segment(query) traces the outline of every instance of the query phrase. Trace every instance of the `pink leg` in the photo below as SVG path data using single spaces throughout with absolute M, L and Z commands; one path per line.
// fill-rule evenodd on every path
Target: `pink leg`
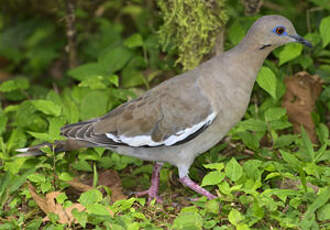
M 148 202 L 149 202 L 153 199 L 157 199 L 155 200 L 159 203 L 162 203 L 162 199 L 156 194 L 158 193 L 159 181 L 160 171 L 162 167 L 163 163 L 156 162 L 153 169 L 151 181 L 151 185 L 148 190 L 143 191 L 141 192 L 137 192 L 135 195 L 138 197 L 146 195 L 148 195 Z
M 190 188 L 200 194 L 207 197 L 209 200 L 217 198 L 218 197 L 214 195 L 209 192 L 205 189 L 201 187 L 193 181 L 187 176 L 185 176 L 179 179 L 182 184 Z

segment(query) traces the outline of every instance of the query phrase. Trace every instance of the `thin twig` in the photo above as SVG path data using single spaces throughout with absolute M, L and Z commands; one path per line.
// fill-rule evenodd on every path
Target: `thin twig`
M 78 62 L 77 61 L 76 39 L 75 16 L 75 0 L 67 0 L 65 1 L 66 5 L 66 29 L 67 29 L 66 33 L 68 41 L 68 44 L 66 48 L 69 56 L 69 67 L 72 68 L 76 67 Z

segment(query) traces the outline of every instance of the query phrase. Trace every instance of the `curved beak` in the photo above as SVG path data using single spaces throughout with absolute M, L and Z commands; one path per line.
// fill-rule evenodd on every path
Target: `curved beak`
M 312 44 L 311 43 L 300 36 L 298 35 L 287 35 L 292 38 L 293 38 L 293 39 L 294 42 L 298 42 L 310 48 L 312 48 Z

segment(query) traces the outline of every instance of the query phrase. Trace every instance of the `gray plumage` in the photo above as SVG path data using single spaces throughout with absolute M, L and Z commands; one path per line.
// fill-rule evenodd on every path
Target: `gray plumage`
M 180 178 L 188 178 L 188 171 L 196 156 L 206 151 L 219 142 L 234 125 L 241 120 L 247 108 L 254 83 L 258 72 L 268 54 L 275 48 L 289 42 L 299 42 L 309 45 L 309 43 L 299 37 L 290 21 L 281 16 L 264 16 L 255 22 L 243 40 L 237 46 L 226 52 L 213 58 L 190 71 L 177 76 L 146 92 L 143 96 L 123 104 L 102 117 L 88 121 L 70 125 L 63 127 L 61 131 L 63 136 L 67 137 L 70 143 L 58 142 L 58 151 L 70 150 L 84 146 L 90 147 L 99 146 L 110 149 L 120 154 L 137 157 L 144 160 L 170 163 L 178 168 Z M 198 186 L 194 188 L 187 182 L 182 182 L 198 192 L 211 198 L 215 198 Z M 279 28 L 284 28 L 284 32 L 280 34 Z M 33 152 L 31 148 L 24 152 Z M 156 195 L 148 194 L 155 197 Z

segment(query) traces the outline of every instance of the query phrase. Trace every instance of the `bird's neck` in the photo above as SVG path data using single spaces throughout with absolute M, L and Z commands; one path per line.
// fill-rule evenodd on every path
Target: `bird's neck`
M 248 36 L 246 36 L 239 44 L 230 50 L 228 52 L 235 58 L 239 59 L 242 64 L 246 68 L 253 69 L 258 71 L 261 67 L 264 61 L 269 54 L 272 50 L 272 47 L 264 47 L 260 44 L 255 41 Z

